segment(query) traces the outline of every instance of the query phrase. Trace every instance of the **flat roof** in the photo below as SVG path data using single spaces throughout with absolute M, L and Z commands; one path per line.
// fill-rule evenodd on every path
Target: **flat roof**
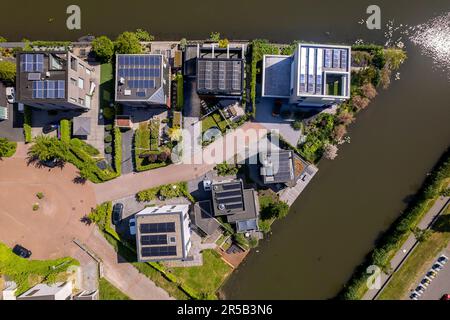
M 162 54 L 118 54 L 116 57 L 116 101 L 144 101 L 157 104 L 165 104 L 167 95 L 164 89 L 164 58 Z
M 37 101 L 42 100 L 67 100 L 67 81 L 68 75 L 67 71 L 69 60 L 68 62 L 69 53 L 64 51 L 37 51 L 35 52 L 19 52 L 17 55 L 17 101 L 22 101 L 33 100 Z
M 243 184 L 241 180 L 228 180 L 230 181 L 213 182 L 212 187 L 212 199 L 214 214 L 216 216 L 230 215 L 245 210 L 244 199 L 244 193 Z
M 294 169 L 294 153 L 290 150 L 276 150 L 278 151 L 264 152 L 260 152 L 260 159 L 261 167 L 260 172 L 262 177 L 265 184 L 278 183 L 285 183 L 291 181 L 295 178 Z
M 225 95 L 232 95 L 241 96 L 243 89 L 244 63 L 243 59 L 211 58 L 197 58 L 197 92 L 200 94 Z
M 263 62 L 263 75 L 264 79 L 263 81 L 264 85 L 262 89 L 263 90 L 262 95 L 264 96 L 273 97 L 288 98 L 290 95 L 291 69 L 292 60 L 292 56 L 276 55 L 265 55 Z
M 189 205 L 166 205 L 158 207 L 148 207 L 142 210 L 135 215 L 136 223 L 136 233 L 137 253 L 139 261 L 150 261 L 177 260 L 185 258 L 184 245 L 184 232 L 183 228 L 184 214 L 188 213 Z

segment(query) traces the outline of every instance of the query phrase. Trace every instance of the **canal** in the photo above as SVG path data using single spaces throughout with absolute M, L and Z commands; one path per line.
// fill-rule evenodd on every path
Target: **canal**
M 449 52 L 441 49 L 436 52 L 410 42 L 407 34 L 397 34 L 396 38 L 402 36 L 409 58 L 400 71 L 400 80 L 393 82 L 387 91 L 382 91 L 369 107 L 358 115 L 357 121 L 350 128 L 351 143 L 341 146 L 338 159 L 331 161 L 322 161 L 319 166 L 320 170 L 312 182 L 293 206 L 288 217 L 273 225 L 273 231 L 233 274 L 223 288 L 226 297 L 232 299 L 325 299 L 334 297 L 351 275 L 354 269 L 371 249 L 376 239 L 404 209 L 411 196 L 416 192 L 425 176 L 450 142 L 450 102 Z M 4 16 L 0 21 L 0 34 L 13 41 L 25 38 L 36 40 L 74 40 L 88 33 L 113 36 L 125 30 L 147 29 L 159 39 L 177 40 L 183 37 L 194 39 L 206 38 L 211 31 L 219 31 L 226 37 L 236 39 L 266 38 L 278 42 L 289 42 L 296 39 L 308 41 L 353 43 L 358 39 L 381 44 L 385 42 L 386 23 L 394 18 L 395 26 L 415 26 L 450 12 L 449 1 L 378 1 L 383 22 L 383 30 L 369 30 L 359 22 L 367 17 L 365 10 L 372 1 L 360 0 L 334 1 L 267 0 L 253 1 L 232 0 L 219 2 L 203 1 L 91 1 L 77 0 L 82 12 L 82 30 L 70 32 L 65 26 L 65 9 L 72 1 L 38 1 L 22 0 L 20 6 L 10 1 L 1 5 Z M 446 16 L 447 29 L 429 33 L 449 41 L 448 16 Z M 430 39 L 430 43 L 438 46 L 439 39 Z

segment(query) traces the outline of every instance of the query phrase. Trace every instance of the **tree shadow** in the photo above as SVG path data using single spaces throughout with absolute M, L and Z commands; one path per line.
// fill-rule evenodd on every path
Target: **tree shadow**
M 87 179 L 79 175 L 80 176 L 75 177 L 72 181 L 74 182 L 72 183 L 84 185 L 87 181 Z
M 84 215 L 81 219 L 80 217 L 80 222 L 81 222 L 88 226 L 91 225 L 92 221 L 88 216 L 89 215 Z
M 438 217 L 438 218 L 431 228 L 434 231 L 443 233 L 445 232 L 449 233 L 450 231 L 450 214 L 445 214 Z

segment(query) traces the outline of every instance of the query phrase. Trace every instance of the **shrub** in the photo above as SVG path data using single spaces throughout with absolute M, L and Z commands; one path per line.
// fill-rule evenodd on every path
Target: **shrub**
M 218 41 L 218 44 L 219 48 L 226 48 L 229 44 L 229 40 L 225 38 L 226 39 L 222 39 Z
M 95 38 L 92 43 L 92 50 L 96 56 L 99 61 L 103 63 L 107 63 L 110 62 L 114 54 L 114 44 L 108 37 L 104 36 L 100 36 L 100 37 Z
M 326 159 L 333 160 L 337 157 L 337 153 L 338 149 L 337 146 L 336 146 L 332 144 L 326 144 L 324 148 L 324 152 L 323 154 Z
M 113 129 L 113 125 L 111 124 L 107 124 L 109 125 L 105 125 L 104 128 L 105 131 L 111 131 Z
M 211 40 L 217 42 L 220 40 L 221 34 L 218 32 L 211 32 L 209 37 L 210 39 Z
M 158 157 L 158 155 L 153 153 L 151 153 L 147 155 L 147 159 L 149 163 L 153 163 L 157 161 Z
M 107 143 L 113 142 L 112 141 L 112 135 L 106 135 L 104 138 L 104 142 Z
M 142 48 L 138 38 L 136 34 L 135 33 L 126 31 L 121 34 L 116 38 L 115 43 L 115 49 L 116 53 L 121 54 L 138 54 L 142 52 Z
M 15 83 L 16 73 L 16 64 L 12 62 L 5 60 L 1 61 L 0 62 L 0 80 L 3 80 L 4 82 L 11 83 Z
M 69 142 L 71 138 L 71 123 L 70 121 L 66 119 L 62 119 L 60 122 L 60 127 L 61 137 L 60 137 L 63 142 Z
M 4 138 L 0 138 L 0 159 L 3 157 L 11 157 L 15 152 L 17 147 L 17 143 L 15 142 L 10 142 L 8 139 Z
M 386 60 L 386 65 L 392 70 L 398 70 L 403 62 L 407 59 L 407 56 L 405 51 L 400 49 L 393 48 L 389 48 L 384 50 L 384 56 Z
M 347 133 L 346 126 L 342 124 L 336 126 L 333 131 L 333 136 L 336 141 L 342 140 L 346 133 Z
M 166 162 L 168 160 L 169 156 L 169 152 L 168 151 L 165 151 L 161 152 L 158 156 L 158 160 L 161 162 Z
M 372 83 L 366 83 L 361 87 L 361 91 L 364 96 L 369 99 L 372 99 L 376 97 L 377 93 L 376 89 L 375 88 Z
M 292 121 L 291 125 L 294 130 L 298 130 L 297 131 L 302 129 L 303 124 L 301 120 L 297 120 L 293 122 Z
M 42 192 L 38 192 L 36 195 L 37 198 L 39 199 L 43 199 L 44 198 L 44 194 Z
M 38 203 L 34 203 L 32 207 L 33 212 L 34 211 L 37 211 L 39 208 L 39 204 Z
M 176 105 L 178 112 L 179 110 L 180 112 L 184 105 L 184 85 L 183 76 L 180 72 L 176 77 L 177 83 L 177 96 Z
M 112 147 L 110 146 L 105 147 L 105 150 L 104 150 L 106 154 L 111 154 L 112 152 Z
M 367 107 L 370 102 L 370 101 L 368 98 L 360 96 L 361 95 L 354 95 L 351 100 L 352 104 L 356 109 L 358 111 Z
M 229 164 L 225 162 L 223 162 L 221 163 L 216 165 L 214 169 L 216 170 L 218 175 L 221 176 L 233 175 L 237 174 L 239 170 L 237 166 L 233 164 Z
M 347 125 L 351 124 L 355 119 L 353 113 L 349 111 L 345 110 L 338 114 L 337 119 L 340 124 Z
M 115 109 L 110 107 L 105 107 L 103 110 L 103 117 L 104 115 L 105 119 L 110 120 L 114 118 L 115 116 Z
M 117 174 L 117 175 L 121 175 L 122 157 L 122 138 L 120 129 L 116 127 L 113 132 L 114 136 L 114 168 Z
M 31 107 L 27 106 L 25 106 L 24 109 L 24 123 L 23 127 L 25 140 L 25 143 L 30 143 L 32 140 L 32 132 L 31 128 L 32 122 L 32 112 Z

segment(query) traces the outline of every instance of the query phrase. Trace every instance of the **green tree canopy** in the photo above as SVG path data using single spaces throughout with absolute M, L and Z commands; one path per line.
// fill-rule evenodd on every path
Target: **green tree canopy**
M 142 52 L 142 47 L 140 43 L 138 38 L 135 33 L 126 31 L 127 32 L 124 32 L 118 36 L 115 42 L 115 47 L 116 53 L 121 54 L 138 54 Z
M 143 29 L 137 29 L 135 32 L 135 34 L 139 41 L 146 41 L 144 42 L 152 41 L 154 40 L 154 36 L 150 34 L 149 33 L 149 32 Z
M 103 62 L 110 62 L 114 54 L 114 44 L 108 37 L 104 36 L 100 36 L 100 37 L 94 39 L 92 43 L 92 49 L 95 54 L 100 61 Z
M 16 74 L 16 64 L 12 62 L 8 61 L 0 61 L 0 80 L 2 80 L 5 82 L 13 83 L 15 82 Z

